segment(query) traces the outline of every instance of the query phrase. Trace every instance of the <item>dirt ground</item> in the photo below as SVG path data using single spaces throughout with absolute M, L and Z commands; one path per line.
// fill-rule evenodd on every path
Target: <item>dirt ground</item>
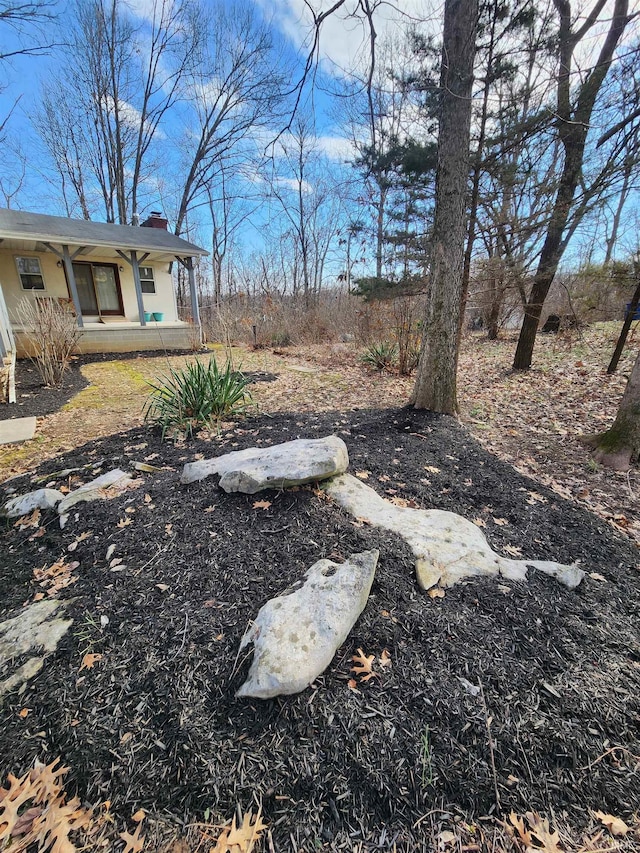
M 116 830 L 133 829 L 132 814 L 146 810 L 144 850 L 204 851 L 206 828 L 260 803 L 268 829 L 261 849 L 283 851 L 524 851 L 525 844 L 494 833 L 511 814 L 544 813 L 560 831 L 560 847 L 532 845 L 545 851 L 636 850 L 640 848 L 640 668 L 636 472 L 624 477 L 594 467 L 574 435 L 606 426 L 625 378 L 603 379 L 606 344 L 585 338 L 567 351 L 564 343 L 543 341 L 538 369 L 529 380 L 505 372 L 509 342 L 493 346 L 471 338 L 461 363 L 462 422 L 402 408 L 412 381 L 366 374 L 345 348 L 235 354 L 259 380 L 252 385 L 260 412 L 248 420 L 182 446 L 164 442 L 140 422 L 145 383 L 163 364 L 150 358 L 82 365 L 82 374 L 90 384 L 39 424 L 39 446 L 3 451 L 11 471 L 34 469 L 3 486 L 25 492 L 36 480 L 71 489 L 98 473 L 144 461 L 163 470 L 140 475 L 138 487 L 118 498 L 81 506 L 63 531 L 50 515 L 35 529 L 5 524 L 0 547 L 0 617 L 17 612 L 39 592 L 33 571 L 62 559 L 76 562 L 74 583 L 61 591 L 75 624 L 37 677 L 0 707 L 0 766 L 5 776 L 59 756 L 70 768 L 69 787 L 99 811 L 108 800 L 113 824 L 102 828 L 107 849 L 123 849 Z M 383 496 L 459 513 L 482 527 L 493 548 L 509 556 L 579 561 L 587 576 L 573 592 L 534 571 L 527 583 L 474 580 L 433 599 L 416 586 L 411 554 L 399 538 L 355 521 L 311 487 L 252 496 L 222 493 L 213 478 L 185 487 L 178 483 L 182 464 L 199 456 L 335 432 L 346 441 L 354 471 Z M 235 699 L 250 662 L 237 656 L 240 638 L 262 603 L 280 593 L 320 557 L 338 559 L 375 546 L 381 554 L 369 604 L 327 671 L 300 695 L 267 701 Z M 376 657 L 378 677 L 354 686 L 351 660 L 359 649 Z M 615 840 L 594 816 L 594 810 L 621 817 L 631 829 Z M 80 668 L 87 653 L 101 655 L 90 669 Z M 61 469 L 91 466 L 62 476 Z

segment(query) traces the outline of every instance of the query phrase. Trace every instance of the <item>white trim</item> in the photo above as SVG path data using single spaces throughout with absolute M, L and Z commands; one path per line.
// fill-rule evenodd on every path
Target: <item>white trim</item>
M 23 254 L 13 255 L 16 268 L 22 291 L 27 292 L 32 292 L 41 293 L 47 291 L 45 278 L 42 270 L 42 266 L 40 258 L 38 255 L 29 253 Z M 27 259 L 36 260 L 38 264 L 39 273 L 21 273 L 18 262 L 21 259 Z M 39 275 L 42 281 L 42 287 L 25 287 L 22 277 L 24 275 Z

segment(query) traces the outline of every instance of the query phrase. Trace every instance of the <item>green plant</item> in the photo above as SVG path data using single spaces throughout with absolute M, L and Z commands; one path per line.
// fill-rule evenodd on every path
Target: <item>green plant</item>
M 421 737 L 421 758 L 422 770 L 421 779 L 422 787 L 433 785 L 433 776 L 432 757 L 430 741 L 430 730 L 428 724 L 426 724 Z
M 250 380 L 237 371 L 233 370 L 229 359 L 221 370 L 212 357 L 206 366 L 200 361 L 189 362 L 182 370 L 172 370 L 155 384 L 150 383 L 151 394 L 144 407 L 145 421 L 161 427 L 163 439 L 167 433 L 190 437 L 196 429 L 209 427 L 226 417 L 235 417 L 244 413 L 251 400 L 251 396 L 247 389 Z
M 361 360 L 366 366 L 380 371 L 392 368 L 397 358 L 398 352 L 396 344 L 388 341 L 375 342 L 370 344 L 361 356 Z

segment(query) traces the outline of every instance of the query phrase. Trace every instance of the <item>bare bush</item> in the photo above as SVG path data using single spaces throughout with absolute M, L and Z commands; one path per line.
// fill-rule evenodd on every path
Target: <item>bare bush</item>
M 24 297 L 18 305 L 17 312 L 18 321 L 23 328 L 23 333 L 29 344 L 30 357 L 36 366 L 45 385 L 51 387 L 59 386 L 70 362 L 70 357 L 83 333 L 77 324 L 75 316 L 69 305 L 52 298 L 38 298 L 34 300 Z

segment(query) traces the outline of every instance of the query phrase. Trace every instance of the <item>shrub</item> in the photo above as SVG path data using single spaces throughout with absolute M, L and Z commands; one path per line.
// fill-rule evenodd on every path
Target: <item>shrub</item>
M 380 371 L 392 368 L 397 358 L 398 352 L 396 344 L 386 341 L 375 342 L 370 344 L 362 355 L 361 360 L 366 366 Z
M 78 326 L 73 311 L 68 305 L 51 298 L 40 298 L 33 300 L 25 297 L 17 307 L 17 316 L 24 329 L 24 334 L 28 341 L 31 353 L 30 357 L 37 367 L 44 385 L 52 387 L 56 387 L 60 385 L 71 360 L 71 355 L 82 335 L 82 331 Z
M 233 370 L 229 360 L 221 370 L 212 357 L 207 366 L 198 361 L 188 363 L 182 370 L 172 370 L 155 384 L 151 384 L 151 394 L 144 407 L 145 421 L 161 427 L 163 439 L 168 434 L 190 437 L 196 429 L 209 428 L 225 417 L 236 417 L 244 413 L 251 401 L 251 396 L 247 388 L 249 381 L 242 373 Z

